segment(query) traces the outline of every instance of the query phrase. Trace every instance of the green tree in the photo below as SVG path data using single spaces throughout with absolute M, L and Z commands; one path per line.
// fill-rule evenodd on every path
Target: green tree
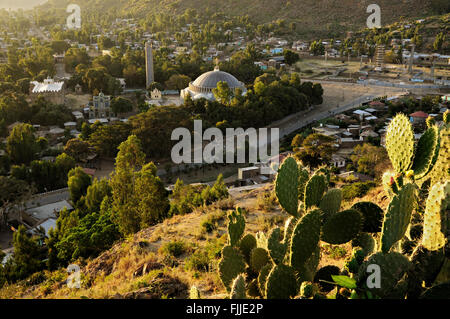
M 136 181 L 134 193 L 136 194 L 139 203 L 137 211 L 140 217 L 140 227 L 143 228 L 148 227 L 162 220 L 167 217 L 169 202 L 166 191 L 162 182 L 159 177 L 156 176 L 157 168 L 153 163 L 148 163 L 142 168 L 140 172 L 136 174 Z
M 334 138 L 325 135 L 314 133 L 306 137 L 302 144 L 302 149 L 294 155 L 306 165 L 304 166 L 308 165 L 312 167 L 316 167 L 323 163 L 327 163 L 331 160 L 332 152 L 333 154 L 334 145 L 336 142 Z
M 284 50 L 284 55 L 285 61 L 288 65 L 292 65 L 299 61 L 300 58 L 298 54 L 290 50 Z
M 115 97 L 111 102 L 111 108 L 115 114 L 125 113 L 130 112 L 133 110 L 133 103 L 128 99 L 120 97 Z
M 103 179 L 99 180 L 95 178 L 91 185 L 88 187 L 86 196 L 85 197 L 85 203 L 87 210 L 91 213 L 95 212 L 99 212 L 102 203 L 105 197 L 111 197 L 112 188 L 111 188 L 107 179 Z
M 165 83 L 166 88 L 170 90 L 182 90 L 188 86 L 191 81 L 191 78 L 185 75 L 173 74 Z
M 29 236 L 27 233 L 27 229 L 21 224 L 13 236 L 13 240 L 14 252 L 12 258 L 6 263 L 5 267 L 7 275 L 12 282 L 23 279 L 38 271 L 42 270 L 44 264 L 42 261 L 44 257 L 43 251 L 39 244 L 37 239 Z
M 136 171 L 144 165 L 145 155 L 142 151 L 139 139 L 134 135 L 130 135 L 126 141 L 120 144 L 118 153 L 116 159 L 115 171 L 111 174 L 110 185 L 112 189 L 112 213 L 113 219 L 119 227 L 121 234 L 131 234 L 140 230 L 140 218 L 137 210 L 136 193 L 134 195 Z
M 32 161 L 40 150 L 39 145 L 36 138 L 34 134 L 34 128 L 29 124 L 22 123 L 15 126 L 7 139 L 7 143 L 6 148 L 12 162 L 16 164 L 27 164 Z
M 91 177 L 83 171 L 82 167 L 77 167 L 69 171 L 68 176 L 68 182 L 67 182 L 69 190 L 71 201 L 76 205 L 79 200 L 86 194 L 88 188 L 91 184 Z
M 78 138 L 73 138 L 75 139 L 70 139 L 66 144 L 64 148 L 64 152 L 68 155 L 70 156 L 78 162 L 85 159 L 89 155 L 90 151 L 90 144 Z
M 229 87 L 227 82 L 221 81 L 217 82 L 217 87 L 213 89 L 213 93 L 217 101 L 222 104 L 227 105 L 229 104 L 233 95 L 233 94 Z
M 361 145 L 357 145 L 353 150 L 353 153 L 350 158 L 357 168 L 357 171 L 360 173 L 367 174 L 373 176 L 381 177 L 382 173 L 388 168 L 389 164 L 389 160 L 386 151 L 384 147 L 378 147 L 365 143 Z

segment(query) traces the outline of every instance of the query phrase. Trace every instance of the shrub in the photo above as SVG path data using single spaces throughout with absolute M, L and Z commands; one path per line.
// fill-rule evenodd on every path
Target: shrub
M 165 256 L 169 256 L 178 257 L 187 251 L 185 243 L 181 241 L 172 241 L 164 244 L 160 247 L 159 252 Z
M 185 268 L 188 270 L 203 271 L 205 272 L 209 270 L 210 266 L 210 259 L 207 252 L 204 250 L 196 250 L 186 261 Z
M 376 183 L 369 181 L 371 182 L 357 182 L 349 185 L 345 185 L 342 189 L 343 193 L 343 198 L 346 200 L 350 200 L 355 198 L 359 198 L 367 194 L 370 189 L 376 187 Z

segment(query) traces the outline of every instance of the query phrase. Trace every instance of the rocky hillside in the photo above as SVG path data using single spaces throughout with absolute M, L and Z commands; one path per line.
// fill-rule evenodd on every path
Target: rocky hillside
M 226 296 L 226 292 L 217 273 L 217 266 L 221 249 L 226 244 L 226 211 L 238 206 L 246 209 L 246 232 L 253 233 L 260 231 L 268 231 L 276 225 L 283 227 L 288 215 L 281 211 L 272 192 L 273 186 L 269 185 L 249 192 L 231 193 L 231 197 L 204 208 L 198 209 L 193 213 L 185 216 L 176 216 L 150 228 L 144 230 L 115 245 L 95 259 L 77 261 L 81 268 L 81 289 L 68 288 L 66 282 L 68 274 L 64 269 L 53 272 L 46 271 L 34 275 L 28 280 L 0 289 L 0 298 L 141 298 L 187 298 L 192 285 L 198 286 L 203 298 L 222 298 Z M 351 247 L 349 243 L 340 247 L 322 243 L 323 252 L 321 263 L 341 267 L 345 264 L 345 259 L 351 255 Z M 388 201 L 382 188 L 375 188 L 362 199 L 379 203 L 382 208 L 387 206 Z M 347 202 L 342 207 L 350 207 L 354 202 Z

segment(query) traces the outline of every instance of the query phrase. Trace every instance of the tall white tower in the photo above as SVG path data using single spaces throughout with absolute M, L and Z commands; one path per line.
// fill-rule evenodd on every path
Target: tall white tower
M 145 45 L 145 50 L 146 70 L 146 88 L 148 89 L 150 86 L 154 81 L 154 74 L 153 59 L 153 55 L 152 44 L 147 42 Z

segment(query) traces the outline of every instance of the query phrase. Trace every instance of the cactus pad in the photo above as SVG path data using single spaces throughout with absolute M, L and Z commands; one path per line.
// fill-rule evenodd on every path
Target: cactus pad
M 330 216 L 323 226 L 322 231 L 321 239 L 326 242 L 332 244 L 343 244 L 352 240 L 357 237 L 362 228 L 363 224 L 363 219 L 361 214 L 357 210 L 352 209 L 343 211 Z
M 318 290 L 317 287 L 311 282 L 305 281 L 301 283 L 300 290 L 300 296 L 305 299 L 306 298 L 312 298 Z
M 437 126 L 433 126 L 426 131 L 421 137 L 417 145 L 416 152 L 412 168 L 413 172 L 414 170 L 415 179 L 419 179 L 425 176 L 429 172 L 432 167 L 433 163 L 436 159 L 436 154 L 439 150 L 439 130 Z
M 390 159 L 394 168 L 397 173 L 406 173 L 410 168 L 412 164 L 414 156 L 414 133 L 408 117 L 403 114 L 397 114 L 389 124 L 386 135 L 386 148 Z
M 342 196 L 342 190 L 338 189 L 330 189 L 323 197 L 321 201 L 319 206 L 320 208 L 323 212 L 326 220 L 329 216 L 338 212 L 341 206 Z
M 268 249 L 268 240 L 264 232 L 259 231 L 259 232 L 256 233 L 256 237 L 257 247 L 262 248 L 266 250 Z
M 259 273 L 262 267 L 266 265 L 267 263 L 271 262 L 268 252 L 265 249 L 257 247 L 258 248 L 254 248 L 251 252 L 250 260 L 250 264 L 253 270 L 257 273 Z
M 286 253 L 287 247 L 286 243 L 283 242 L 280 228 L 273 228 L 269 235 L 268 242 L 268 248 L 270 255 L 270 256 L 276 265 L 277 264 L 282 263 Z
M 353 248 L 354 247 L 359 247 L 362 249 L 363 253 L 366 257 L 373 253 L 372 252 L 376 251 L 376 242 L 372 235 L 368 233 L 362 232 L 351 242 Z
M 256 239 L 252 234 L 246 234 L 241 240 L 239 244 L 239 248 L 247 263 L 250 263 L 250 256 L 252 249 L 253 249 L 257 246 Z
M 276 195 L 280 204 L 284 210 L 293 216 L 297 216 L 298 204 L 298 174 L 299 176 L 298 165 L 293 157 L 288 157 L 283 163 L 280 168 L 277 175 L 275 187 Z
M 266 295 L 266 291 L 265 289 L 266 285 L 266 281 L 269 274 L 273 267 L 273 265 L 271 264 L 266 264 L 261 270 L 259 274 L 257 279 L 258 281 L 258 285 L 261 295 L 264 296 Z
M 242 274 L 238 275 L 234 280 L 232 286 L 230 297 L 230 299 L 246 299 L 246 293 L 245 282 L 244 278 Z
M 415 186 L 412 184 L 406 184 L 399 192 L 399 194 L 395 195 L 388 206 L 384 219 L 382 228 L 381 249 L 384 253 L 388 252 L 390 248 L 404 236 L 410 222 L 412 212 L 415 206 Z
M 293 268 L 282 264 L 275 266 L 271 271 L 268 276 L 266 282 L 266 295 L 267 299 L 288 299 L 296 295 L 298 290 L 296 277 Z
M 379 266 L 380 274 L 380 288 L 367 288 L 370 292 L 379 297 L 385 298 L 391 295 L 394 291 L 397 285 L 407 271 L 411 270 L 412 265 L 406 257 L 399 253 L 395 252 L 385 253 L 380 252 L 371 256 L 367 261 L 363 263 L 359 270 L 357 277 L 358 286 L 366 287 L 368 278 L 371 281 L 368 277 L 375 274 L 374 270 L 368 272 L 368 267 L 371 265 L 375 265 Z
M 237 208 L 237 210 L 232 212 L 228 214 L 229 223 L 228 224 L 228 234 L 229 244 L 232 246 L 237 246 L 244 232 L 245 226 L 245 219 L 243 216 L 241 208 Z
M 436 157 L 435 163 L 432 169 L 428 174 L 431 178 L 431 186 L 439 182 L 444 182 L 449 180 L 450 174 L 450 124 L 445 124 L 447 125 L 440 129 L 439 140 L 440 145 L 439 150 Z
M 219 263 L 219 275 L 224 286 L 225 286 L 229 292 L 233 281 L 237 276 L 245 271 L 245 263 L 244 258 L 237 248 L 230 246 L 225 246 L 222 250 L 222 257 Z
M 447 283 L 442 283 L 432 287 L 426 290 L 420 297 L 420 299 L 439 299 L 441 300 L 448 299 L 448 296 L 450 296 L 450 282 L 445 282 Z
M 364 218 L 364 222 L 363 226 L 362 231 L 372 233 L 380 232 L 382 227 L 384 212 L 379 206 L 371 202 L 359 202 L 355 204 L 350 208 L 360 212 Z
M 321 252 L 320 247 L 318 244 L 317 246 L 312 254 L 309 258 L 297 271 L 298 278 L 298 282 L 309 281 L 313 281 L 315 273 L 316 273 L 318 265 L 319 265 L 321 257 Z
M 313 175 L 306 185 L 304 197 L 305 209 L 312 208 L 310 207 L 316 206 L 318 207 L 325 191 L 327 186 L 326 179 L 325 175 L 320 174 L 316 174 L 318 175 Z
M 317 209 L 303 216 L 297 224 L 294 229 L 292 236 L 290 250 L 290 264 L 295 270 L 299 271 L 303 265 L 310 257 L 316 248 L 320 238 L 321 216 L 321 211 Z
M 426 203 L 426 208 L 424 216 L 424 222 L 422 244 L 426 249 L 433 251 L 444 247 L 446 241 L 445 232 L 446 222 L 447 208 L 450 203 L 450 182 L 438 183 L 433 186 L 430 191 Z
M 308 171 L 300 166 L 299 165 L 299 170 L 298 189 L 298 197 L 301 202 L 302 200 L 303 202 L 304 198 L 305 187 L 309 179 L 309 175 Z
M 201 299 L 200 292 L 196 286 L 192 286 L 190 290 L 190 299 Z

